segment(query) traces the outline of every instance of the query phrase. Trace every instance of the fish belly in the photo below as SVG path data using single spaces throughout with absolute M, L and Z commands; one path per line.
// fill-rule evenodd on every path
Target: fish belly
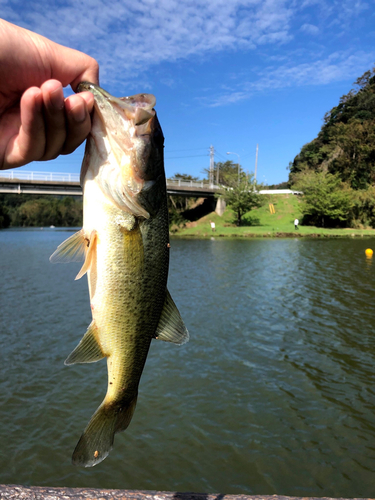
M 97 196 L 93 196 L 91 205 L 86 199 L 84 206 L 84 230 L 86 235 L 95 234 L 95 249 L 88 273 L 90 298 L 93 320 L 96 330 L 96 337 L 103 353 L 107 357 L 108 375 L 108 389 L 103 402 L 95 413 L 80 440 L 73 455 L 73 463 L 90 466 L 100 462 L 107 456 L 112 446 L 115 433 L 126 429 L 130 422 L 135 408 L 139 382 L 147 356 L 151 341 L 155 334 L 165 299 L 168 268 L 168 232 L 166 203 L 150 220 L 140 219 L 120 210 L 108 201 Z M 91 195 L 97 191 L 92 185 L 89 191 Z

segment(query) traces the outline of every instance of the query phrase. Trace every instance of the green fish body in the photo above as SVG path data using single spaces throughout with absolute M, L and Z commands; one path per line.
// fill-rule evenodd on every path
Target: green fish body
M 189 340 L 188 332 L 167 289 L 169 258 L 169 237 L 166 186 L 163 161 L 163 135 L 153 107 L 155 99 L 147 93 L 120 99 L 111 96 L 101 88 L 89 83 L 81 83 L 78 91 L 90 90 L 96 99 L 92 130 L 87 142 L 81 173 L 81 182 L 84 194 L 84 218 L 83 229 L 61 244 L 51 258 L 51 262 L 68 262 L 84 256 L 84 263 L 77 279 L 87 273 L 92 314 L 92 321 L 82 340 L 66 360 L 65 364 L 94 362 L 107 356 L 108 384 L 106 396 L 83 433 L 73 454 L 73 463 L 87 467 L 95 465 L 105 459 L 113 444 L 115 433 L 125 430 L 129 425 L 136 405 L 139 383 L 152 339 L 157 338 L 181 345 Z

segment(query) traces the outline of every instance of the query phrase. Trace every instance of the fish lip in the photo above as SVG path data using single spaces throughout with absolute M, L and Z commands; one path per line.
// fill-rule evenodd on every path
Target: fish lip
M 95 89 L 97 90 L 101 88 L 99 86 L 87 81 L 83 81 L 78 84 L 76 89 L 76 93 L 79 93 L 85 91 L 92 91 L 90 90 Z
M 156 103 L 156 97 L 152 94 L 142 93 L 127 97 L 123 97 L 119 98 L 115 97 L 99 86 L 91 82 L 83 81 L 78 84 L 76 91 L 77 94 L 84 91 L 88 91 L 93 93 L 94 97 L 97 96 L 104 98 L 112 103 L 115 103 L 122 108 L 129 111 L 135 111 L 135 108 L 139 107 L 151 111 L 154 107 Z
M 99 95 L 103 97 L 107 98 L 107 100 L 114 100 L 118 99 L 112 96 L 106 91 L 98 85 L 95 84 L 87 81 L 83 81 L 78 84 L 76 91 L 76 93 L 87 91 L 91 92 L 94 96 Z

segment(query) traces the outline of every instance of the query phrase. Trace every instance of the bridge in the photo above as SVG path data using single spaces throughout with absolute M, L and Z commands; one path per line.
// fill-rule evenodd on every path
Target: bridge
M 79 174 L 69 173 L 47 172 L 19 171 L 12 169 L 13 170 L 0 171 L 0 193 L 17 194 L 61 195 L 70 196 L 82 196 L 82 189 L 79 182 Z M 220 187 L 205 181 L 194 182 L 177 179 L 167 179 L 167 193 L 171 195 L 207 197 L 213 197 Z
M 26 171 L 17 171 L 17 168 L 5 171 L 0 171 L 0 193 L 17 194 L 57 195 L 74 196 L 82 196 L 82 189 L 79 182 L 79 174 L 69 173 Z M 214 197 L 221 187 L 206 181 L 187 181 L 179 179 L 167 179 L 167 191 L 168 195 L 193 196 L 207 198 Z M 260 190 L 258 194 L 303 194 L 299 192 L 286 189 L 287 190 Z

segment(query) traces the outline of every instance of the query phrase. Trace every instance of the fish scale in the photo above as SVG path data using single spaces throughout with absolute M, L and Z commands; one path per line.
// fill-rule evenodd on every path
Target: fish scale
M 96 99 L 91 133 L 88 138 L 81 170 L 84 198 L 83 229 L 61 244 L 51 258 L 51 262 L 67 262 L 84 257 L 84 263 L 77 279 L 87 273 L 92 315 L 92 321 L 82 340 L 68 357 L 64 364 L 95 362 L 107 356 L 108 384 L 106 396 L 84 431 L 73 454 L 73 463 L 87 467 L 95 465 L 105 459 L 113 445 L 115 433 L 125 430 L 131 421 L 137 401 L 138 387 L 152 339 L 156 338 L 181 345 L 189 340 L 189 334 L 167 289 L 169 258 L 169 239 L 167 198 L 163 158 L 163 135 L 153 107 L 156 98 L 147 94 L 117 99 L 98 86 L 84 82 L 77 88 L 91 91 Z

